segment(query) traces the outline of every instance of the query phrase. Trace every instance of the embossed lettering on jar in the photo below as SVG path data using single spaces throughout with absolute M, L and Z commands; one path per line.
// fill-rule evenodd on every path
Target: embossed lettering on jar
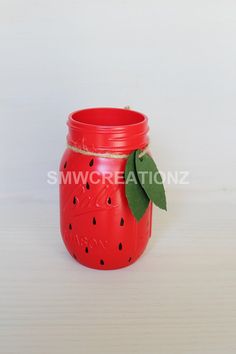
M 128 155 L 136 149 L 144 149 L 148 144 L 148 126 L 147 117 L 140 113 L 130 110 L 114 108 L 94 108 L 77 111 L 69 115 L 68 124 L 69 132 L 67 138 L 68 146 L 62 158 L 60 166 L 60 172 L 63 176 L 60 185 L 60 209 L 61 231 L 62 237 L 69 252 L 77 261 L 86 266 L 99 269 L 114 269 L 127 266 L 136 261 L 139 256 L 143 253 L 151 233 L 151 221 L 152 207 L 151 202 L 140 221 L 136 220 L 129 208 L 125 193 L 125 186 L 124 173 Z M 115 175 L 120 177 L 115 179 Z

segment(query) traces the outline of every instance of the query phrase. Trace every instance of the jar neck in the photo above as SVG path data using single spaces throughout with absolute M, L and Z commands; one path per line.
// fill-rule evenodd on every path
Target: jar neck
M 148 131 L 148 120 L 146 116 L 138 112 L 126 109 L 112 108 L 90 108 L 71 113 L 69 116 L 68 121 L 69 132 L 67 138 L 68 144 L 83 150 L 100 153 L 107 153 L 105 152 L 128 154 L 134 150 L 138 149 L 142 149 L 149 144 Z

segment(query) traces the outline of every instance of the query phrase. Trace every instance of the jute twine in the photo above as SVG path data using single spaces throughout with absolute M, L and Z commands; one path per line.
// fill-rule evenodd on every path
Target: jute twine
M 129 154 L 124 154 L 106 153 L 99 153 L 87 150 L 81 149 L 77 147 L 67 144 L 67 148 L 73 151 L 84 155 L 97 157 L 108 158 L 120 159 L 124 159 L 129 157 Z M 138 156 L 140 158 L 144 156 L 147 152 L 149 147 L 149 145 L 147 145 Z

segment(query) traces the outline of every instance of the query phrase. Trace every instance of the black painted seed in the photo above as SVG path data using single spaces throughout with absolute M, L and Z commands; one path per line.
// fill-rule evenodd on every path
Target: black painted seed
M 96 219 L 97 218 L 93 217 L 93 225 L 96 225 Z
M 122 243 L 119 243 L 119 250 L 122 250 Z
M 125 180 L 125 173 L 122 174 L 124 175 L 122 175 Z
M 67 166 L 67 162 L 65 162 L 64 165 L 64 170 Z
M 85 250 L 86 253 L 88 253 L 88 247 L 86 247 Z
M 111 198 L 109 196 L 107 203 L 108 201 L 108 204 L 111 204 Z
M 88 182 L 86 183 L 86 187 L 89 191 L 90 187 L 90 186 Z
M 124 224 L 124 219 L 122 217 L 120 221 L 120 226 L 123 226 Z
M 94 160 L 92 159 L 89 164 L 90 167 L 92 167 L 94 163 Z
M 104 260 L 101 259 L 100 262 L 101 265 L 104 265 Z
M 72 224 L 70 222 L 69 227 L 69 229 L 72 230 Z
M 131 260 L 131 256 L 128 260 L 129 263 Z
M 73 199 L 73 204 L 76 204 L 77 201 L 75 196 Z

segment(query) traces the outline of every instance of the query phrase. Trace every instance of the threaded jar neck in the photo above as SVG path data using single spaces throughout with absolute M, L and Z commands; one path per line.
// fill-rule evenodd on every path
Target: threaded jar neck
M 143 114 L 132 110 L 116 108 L 89 108 L 87 109 L 79 110 L 74 112 L 69 115 L 68 122 L 69 132 L 67 138 L 68 144 L 84 150 L 102 153 L 110 152 L 113 153 L 129 153 L 136 149 L 141 149 L 148 145 L 149 141 L 148 134 L 148 118 Z

